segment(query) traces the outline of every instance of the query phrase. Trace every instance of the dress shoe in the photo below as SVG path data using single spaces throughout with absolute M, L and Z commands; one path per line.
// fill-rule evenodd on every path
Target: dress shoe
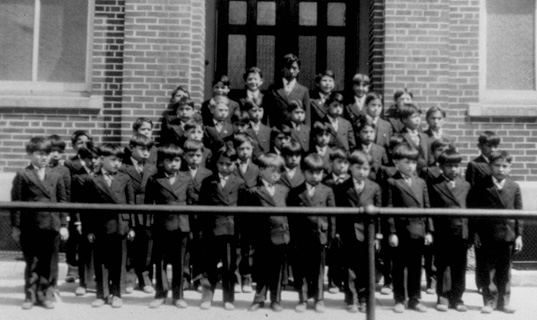
M 434 289 L 430 287 L 426 289 L 426 293 L 430 295 L 432 295 L 436 293 Z
M 394 305 L 394 309 L 393 309 L 395 313 L 403 313 L 405 309 L 404 304 L 402 303 L 397 303 Z
M 177 308 L 184 309 L 188 307 L 188 305 L 186 301 L 182 299 L 178 299 L 176 300 L 175 300 L 174 304 Z
M 123 304 L 123 302 L 122 298 L 115 296 L 113 296 L 112 301 L 111 303 L 110 303 L 113 308 L 121 308 Z
M 22 305 L 22 309 L 24 310 L 28 310 L 32 308 L 34 305 L 34 303 L 30 300 L 25 300 Z
M 150 294 L 155 292 L 154 288 L 150 285 L 147 285 L 142 288 L 143 292 Z
M 150 302 L 149 307 L 150 308 L 158 308 L 164 304 L 164 299 L 162 298 L 157 298 Z
M 324 313 L 326 309 L 325 306 L 324 301 L 320 300 L 322 301 L 316 301 L 314 307 L 315 311 L 318 313 Z
M 106 303 L 104 299 L 97 299 L 93 301 L 91 305 L 95 308 L 99 308 L 105 305 L 105 303 Z
M 409 310 L 410 309 L 423 313 L 427 312 L 427 307 L 420 303 L 418 303 L 412 306 L 409 306 Z
M 127 286 L 125 289 L 125 293 L 128 294 L 132 294 L 134 291 L 134 287 L 131 285 Z
M 78 267 L 70 265 L 68 265 L 68 269 L 67 274 L 65 280 L 67 283 L 71 283 L 75 282 L 78 278 Z
M 383 295 L 390 295 L 392 292 L 392 288 L 388 285 L 389 286 L 384 286 L 380 289 L 380 293 Z
M 230 310 L 230 311 L 235 309 L 234 304 L 231 302 L 225 302 L 224 305 L 224 309 L 226 310 Z
M 209 310 L 211 307 L 211 301 L 202 301 L 200 305 L 200 309 L 205 310 Z
M 75 291 L 75 295 L 78 296 L 83 296 L 85 295 L 87 291 L 85 287 L 79 286 Z
M 457 304 L 453 307 L 456 311 L 462 312 L 464 312 L 468 311 L 468 310 L 467 306 L 462 303 L 459 303 Z
M 248 309 L 248 311 L 257 311 L 259 309 L 264 307 L 264 302 L 254 302 Z
M 488 305 L 485 306 L 481 308 L 481 313 L 485 314 L 489 314 L 493 312 L 493 310 L 492 306 Z
M 271 306 L 271 309 L 275 312 L 281 312 L 283 309 L 282 305 L 280 304 L 282 303 L 276 302 L 272 302 L 270 308 Z
M 501 311 L 502 311 L 508 314 L 516 313 L 515 312 L 516 310 L 510 306 L 509 305 L 505 305 L 507 306 L 504 306 L 500 308 L 497 309 Z
M 46 309 L 54 309 L 55 307 L 55 303 L 53 301 L 49 300 L 45 300 L 41 302 L 41 305 Z
M 440 304 L 440 303 L 436 305 L 436 310 L 442 312 L 446 312 L 448 310 L 448 306 L 445 304 Z
M 362 302 L 360 303 L 359 303 L 358 307 L 358 311 L 362 313 L 365 313 L 367 309 L 366 304 L 367 303 Z
M 246 284 L 242 286 L 242 292 L 245 293 L 249 293 L 253 292 L 253 289 L 251 285 L 247 284 Z
M 295 311 L 299 313 L 302 313 L 306 311 L 307 307 L 307 302 L 299 302 L 295 308 Z
M 357 313 L 359 312 L 358 307 L 356 304 L 348 304 L 346 308 L 348 312 L 353 313 Z
M 237 283 L 237 284 L 234 285 L 234 292 L 237 293 L 241 293 L 242 291 L 241 285 Z

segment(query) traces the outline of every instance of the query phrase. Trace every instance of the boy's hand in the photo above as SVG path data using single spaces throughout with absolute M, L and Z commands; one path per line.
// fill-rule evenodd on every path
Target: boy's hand
M 426 233 L 425 238 L 425 245 L 427 246 L 432 245 L 433 241 L 433 237 L 431 233 Z
M 474 236 L 474 244 L 475 248 L 479 248 L 481 247 L 481 243 L 479 235 L 476 233 Z
M 92 233 L 91 233 L 87 235 L 88 242 L 90 243 L 94 243 L 95 239 L 95 235 Z
M 396 234 L 392 234 L 390 235 L 388 240 L 391 247 L 398 247 L 398 238 Z
M 20 237 L 21 233 L 20 228 L 16 227 L 12 227 L 11 236 L 14 241 L 18 243 L 20 242 Z
M 134 239 L 135 235 L 135 231 L 132 229 L 130 230 L 129 231 L 127 237 L 128 240 L 131 241 Z
M 523 247 L 523 243 L 522 238 L 521 236 L 517 236 L 515 240 L 515 252 L 519 252 L 521 251 Z
M 61 240 L 64 241 L 66 241 L 69 237 L 69 232 L 67 228 L 65 227 L 61 227 L 59 231 Z

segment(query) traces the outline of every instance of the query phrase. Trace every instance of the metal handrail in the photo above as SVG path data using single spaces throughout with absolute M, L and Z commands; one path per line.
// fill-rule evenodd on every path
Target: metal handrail
M 239 207 L 205 206 L 143 205 L 65 203 L 16 202 L 0 202 L 0 210 L 28 210 L 74 212 L 92 212 L 101 213 L 120 212 L 157 214 L 164 213 L 199 214 L 241 215 L 252 214 L 277 215 L 332 215 L 337 216 L 362 214 L 364 218 L 368 251 L 368 278 L 366 320 L 375 320 L 375 219 L 380 216 L 414 217 L 412 216 L 439 217 L 493 218 L 503 218 L 533 220 L 537 220 L 537 210 L 511 210 L 477 209 L 439 208 L 422 209 L 418 208 L 384 208 L 371 206 L 356 208 L 350 208 L 332 207 L 328 208 L 278 207 Z

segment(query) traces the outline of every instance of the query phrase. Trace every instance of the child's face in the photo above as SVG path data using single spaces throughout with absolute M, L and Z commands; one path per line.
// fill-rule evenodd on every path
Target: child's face
M 323 133 L 315 136 L 316 145 L 320 147 L 323 147 L 328 145 L 330 141 L 331 137 L 329 133 Z
M 285 162 L 285 166 L 290 169 L 292 169 L 297 168 L 300 163 L 301 159 L 301 155 L 286 155 L 284 158 Z
M 449 146 L 442 146 L 440 147 L 439 147 L 434 150 L 433 149 L 433 154 L 435 159 L 438 159 L 440 155 L 444 152 L 449 149 Z
M 234 134 L 245 133 L 248 128 L 249 124 L 247 123 L 242 123 L 237 122 L 233 123 Z
M 318 84 L 319 89 L 322 93 L 326 95 L 333 91 L 333 90 L 335 86 L 334 80 L 332 77 L 324 75 L 320 80 Z
M 75 151 L 79 151 L 78 150 L 82 145 L 86 144 L 89 140 L 88 136 L 82 135 L 78 137 L 77 138 L 74 145 L 73 144 L 73 148 Z
M 219 121 L 223 121 L 228 117 L 229 113 L 229 107 L 225 104 L 221 103 L 215 106 L 210 109 L 213 116 L 214 120 Z
M 291 121 L 297 124 L 301 124 L 305 121 L 305 117 L 306 115 L 304 109 L 300 108 L 295 108 L 291 113 Z
M 246 80 L 246 88 L 251 91 L 258 91 L 262 85 L 263 84 L 263 80 L 258 73 L 249 73 Z
M 406 127 L 412 130 L 416 130 L 420 127 L 421 121 L 421 117 L 419 113 L 415 113 L 410 116 L 406 118 L 403 119 L 403 122 Z
M 305 181 L 311 185 L 313 186 L 317 186 L 322 180 L 323 176 L 323 170 L 315 170 L 313 171 L 309 170 L 305 170 L 304 173 Z
M 196 126 L 194 127 L 189 129 L 186 133 L 187 140 L 188 139 L 190 139 L 198 141 L 202 141 L 204 132 L 203 131 L 201 126 Z
M 177 156 L 178 157 L 169 158 L 165 158 L 162 162 L 162 166 L 166 173 L 170 174 L 174 174 L 180 170 L 181 164 L 181 157 Z
M 340 103 L 336 101 L 334 101 L 328 106 L 327 110 L 328 114 L 333 118 L 337 118 L 341 116 L 343 113 L 343 105 Z
M 148 122 L 143 122 L 139 129 L 138 127 L 137 133 L 149 137 L 147 138 L 151 138 L 152 134 L 152 125 Z
M 150 152 L 149 148 L 148 148 L 145 146 L 134 146 L 136 147 L 132 148 L 132 157 L 136 160 L 140 162 L 144 162 L 149 158 Z
M 281 173 L 278 168 L 274 167 L 269 167 L 261 169 L 260 170 L 260 177 L 269 183 L 273 184 L 277 183 L 280 179 L 281 175 Z
M 228 92 L 229 94 L 230 89 L 229 87 L 220 82 L 217 82 L 213 87 L 213 95 L 216 96 L 227 96 Z
M 218 173 L 222 175 L 223 176 L 228 176 L 234 171 L 235 167 L 235 162 L 233 162 L 230 158 L 221 156 L 218 160 L 217 163 L 217 167 Z
M 399 97 L 395 102 L 398 108 L 400 109 L 403 105 L 408 103 L 412 103 L 412 98 L 409 93 L 405 93 Z
M 369 89 L 369 85 L 366 85 L 362 82 L 353 85 L 353 90 L 356 97 L 361 98 L 368 93 Z
M 122 159 L 119 157 L 113 155 L 111 156 L 101 156 L 101 158 L 102 168 L 106 171 L 110 173 L 116 173 L 119 169 L 120 168 L 122 163 Z
M 366 107 L 366 111 L 369 116 L 373 118 L 375 118 L 379 117 L 382 112 L 383 105 L 380 99 L 372 99 L 368 104 Z
M 243 143 L 236 149 L 238 158 L 242 161 L 246 161 L 252 158 L 253 151 L 253 147 L 251 143 L 247 142 Z
M 175 93 L 174 100 L 173 102 L 175 103 L 179 101 L 184 97 L 188 97 L 188 94 L 185 92 L 181 90 L 179 90 Z
M 62 152 L 58 150 L 55 150 L 50 152 L 50 160 L 49 164 L 54 166 L 56 165 L 62 160 L 63 156 L 63 152 Z
M 284 78 L 290 81 L 297 78 L 298 75 L 300 71 L 300 69 L 297 62 L 293 62 L 292 65 L 283 68 L 283 74 Z
M 97 156 L 96 156 L 94 157 L 93 157 L 82 159 L 84 162 L 85 166 L 89 169 L 93 171 L 97 166 L 99 166 L 101 158 Z
M 447 164 L 440 166 L 440 168 L 445 176 L 450 179 L 453 180 L 460 175 L 460 164 L 458 163 L 450 163 L 448 164 Z
M 375 129 L 371 126 L 364 126 L 359 132 L 359 138 L 362 144 L 368 145 L 374 142 L 376 134 Z
M 417 161 L 415 160 L 405 159 L 402 159 L 398 160 L 394 160 L 395 166 L 399 172 L 400 172 L 406 176 L 411 177 L 416 171 L 417 165 Z
M 35 151 L 31 153 L 28 153 L 28 155 L 32 164 L 36 167 L 40 168 L 44 168 L 48 166 L 50 161 L 50 153 L 43 151 Z
M 284 134 L 280 134 L 275 138 L 274 143 L 276 148 L 280 150 L 281 150 L 282 147 L 290 142 L 290 137 Z
M 498 145 L 486 144 L 482 145 L 478 145 L 479 148 L 482 154 L 483 155 L 488 158 L 489 158 L 492 153 L 498 150 Z
M 188 164 L 189 168 L 198 168 L 200 165 L 202 161 L 202 155 L 203 155 L 201 150 L 197 150 L 195 151 L 190 151 L 186 152 L 184 157 L 187 164 Z
M 427 118 L 427 122 L 429 126 L 429 128 L 435 131 L 437 131 L 442 128 L 444 122 L 444 118 L 441 112 L 438 111 L 432 114 Z
M 347 173 L 349 170 L 349 164 L 347 160 L 341 159 L 334 159 L 332 162 L 332 171 L 336 176 L 340 176 Z
M 509 174 L 511 169 L 511 163 L 510 163 L 503 159 L 496 159 L 495 161 L 491 163 L 491 166 L 492 176 L 501 181 L 502 180 L 506 178 Z
M 259 123 L 262 119 L 264 114 L 264 109 L 258 106 L 256 106 L 254 107 L 248 111 L 249 116 L 251 121 L 255 123 Z
M 178 117 L 182 122 L 186 122 L 189 120 L 190 120 L 194 113 L 194 108 L 191 106 L 187 104 L 178 106 L 176 112 Z
M 358 181 L 362 181 L 368 178 L 371 169 L 369 164 L 368 163 L 360 164 L 356 163 L 351 165 L 350 166 L 349 168 L 352 178 Z

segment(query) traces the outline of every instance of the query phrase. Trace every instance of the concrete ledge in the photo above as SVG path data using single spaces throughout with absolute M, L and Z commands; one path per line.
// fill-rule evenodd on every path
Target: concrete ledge
M 30 95 L 26 96 L 12 95 L 2 95 L 2 99 L 0 101 L 0 107 L 19 108 L 59 108 L 63 109 L 67 108 L 70 109 L 95 109 L 100 110 L 103 106 L 103 96 L 92 95 L 90 96 L 71 96 L 67 95 L 51 96 L 34 96 Z
M 521 105 L 485 104 L 477 103 L 469 103 L 468 115 L 471 117 L 537 117 L 537 104 Z

